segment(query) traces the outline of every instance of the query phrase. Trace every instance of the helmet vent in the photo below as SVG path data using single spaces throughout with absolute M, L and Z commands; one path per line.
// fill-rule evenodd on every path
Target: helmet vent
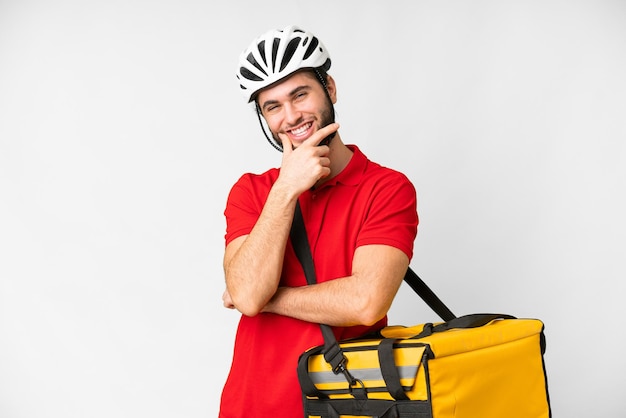
M 265 40 L 264 40 L 260 42 L 257 47 L 260 54 L 263 60 L 264 65 L 267 66 L 267 60 L 265 54 Z
M 318 39 L 315 37 L 313 37 L 303 57 L 303 59 L 307 59 L 308 58 L 312 55 L 319 43 Z
M 252 64 L 255 68 L 262 72 L 263 74 L 267 76 L 267 75 L 266 71 L 264 71 L 261 65 L 257 62 L 252 53 L 249 53 L 247 57 L 247 61 Z
M 280 39 L 278 38 L 274 38 L 273 42 L 272 55 L 272 61 L 271 59 L 272 65 L 272 72 L 276 72 L 276 59 L 278 52 L 280 43 Z
M 301 40 L 301 38 L 297 37 L 291 40 L 290 40 L 286 48 L 281 62 L 280 69 L 279 71 L 283 71 L 284 69 L 289 63 L 291 59 L 296 51 L 299 44 Z
M 253 81 L 263 81 L 263 78 L 262 78 L 251 72 L 251 71 L 244 67 L 240 67 L 240 74 L 246 79 Z

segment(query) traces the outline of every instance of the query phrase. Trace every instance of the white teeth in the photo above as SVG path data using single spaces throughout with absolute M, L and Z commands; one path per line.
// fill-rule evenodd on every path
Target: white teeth
M 308 123 L 308 124 L 302 126 L 302 127 L 292 130 L 291 129 L 291 133 L 295 136 L 298 136 L 303 134 L 310 128 L 311 124 L 312 123 Z

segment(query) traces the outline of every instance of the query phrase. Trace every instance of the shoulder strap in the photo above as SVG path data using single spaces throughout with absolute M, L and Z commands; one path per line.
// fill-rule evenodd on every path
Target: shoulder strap
M 404 280 L 426 303 L 431 309 L 445 321 L 449 321 L 456 318 L 456 316 L 439 298 L 416 273 L 409 267 L 405 275 Z
M 290 233 L 291 242 L 297 257 L 302 265 L 308 285 L 317 283 L 314 265 L 311 251 L 303 220 L 301 209 L 298 201 L 296 201 L 296 207 Z M 331 365 L 335 373 L 344 372 L 346 360 L 333 332 L 331 327 L 325 324 L 320 324 L 321 329 L 324 340 L 324 347 L 323 351 L 325 360 Z

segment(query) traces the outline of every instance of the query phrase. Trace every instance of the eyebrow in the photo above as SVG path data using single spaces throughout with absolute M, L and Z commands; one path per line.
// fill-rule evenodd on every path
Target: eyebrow
M 312 86 L 306 85 L 302 85 L 295 88 L 291 91 L 288 94 L 289 98 L 294 96 L 298 93 L 305 90 L 310 90 Z M 274 104 L 278 104 L 280 102 L 277 100 L 268 100 L 263 103 L 262 108 L 264 110 L 269 106 Z

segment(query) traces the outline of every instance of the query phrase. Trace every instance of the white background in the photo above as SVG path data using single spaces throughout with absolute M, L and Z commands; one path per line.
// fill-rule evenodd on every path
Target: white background
M 244 171 L 259 172 L 280 164 L 280 155 L 265 142 L 254 115 L 240 97 L 234 75 L 238 53 L 261 32 L 295 23 L 317 34 L 330 51 L 339 94 L 338 117 L 344 142 L 358 144 L 371 159 L 405 172 L 418 188 L 421 223 L 412 266 L 457 314 L 489 311 L 543 319 L 546 325 L 548 374 L 554 417 L 625 417 L 626 365 L 624 319 L 626 225 L 624 220 L 626 165 L 626 1 L 362 1 L 244 1 L 140 0 L 84 1 L 0 0 L 0 418 L 215 417 L 230 358 L 237 314 L 221 307 L 224 206 L 228 189 Z M 438 319 L 404 285 L 390 314 L 391 322 L 409 325 Z

